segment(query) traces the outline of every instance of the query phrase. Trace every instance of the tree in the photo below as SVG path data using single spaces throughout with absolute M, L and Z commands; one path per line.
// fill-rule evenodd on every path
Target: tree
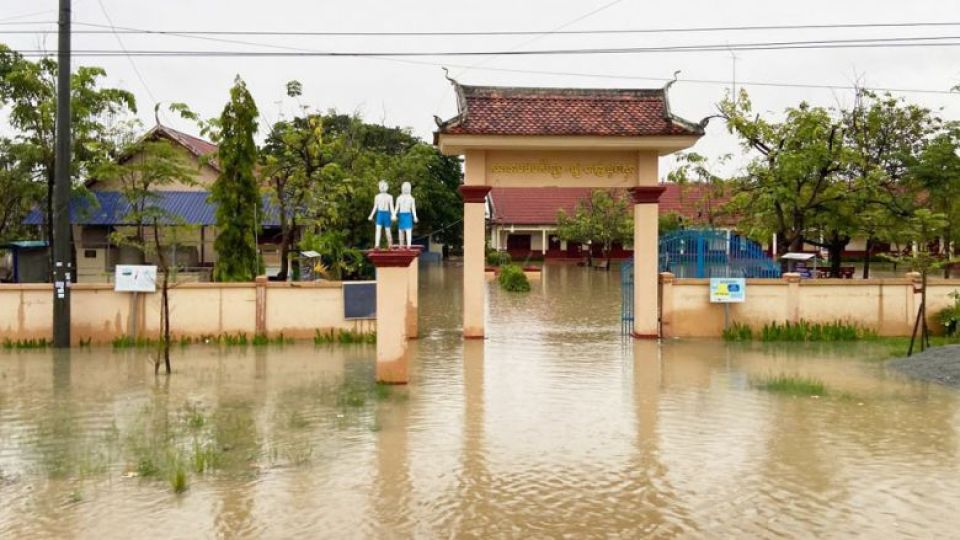
M 8 122 L 14 131 L 10 144 L 4 149 L 12 154 L 21 169 L 30 171 L 36 182 L 46 182 L 46 193 L 42 195 L 45 211 L 45 236 L 52 246 L 52 195 L 55 164 L 55 126 L 57 62 L 52 58 L 42 58 L 34 63 L 0 43 L 0 106 L 7 107 Z M 75 186 L 79 186 L 93 168 L 115 156 L 118 146 L 117 133 L 111 123 L 126 114 L 136 111 L 135 99 L 132 93 L 121 89 L 100 87 L 100 80 L 107 75 L 102 68 L 80 66 L 71 78 L 72 161 L 71 177 Z
M 960 241 L 960 124 L 950 124 L 947 129 L 933 138 L 923 149 L 909 168 L 909 177 L 916 191 L 924 194 L 928 207 L 943 216 L 942 228 L 940 234 L 944 247 L 944 252 L 948 257 L 955 252 L 955 243 Z M 951 274 L 951 265 L 944 264 L 944 277 L 949 278 Z
M 115 181 L 119 186 L 119 191 L 130 206 L 130 210 L 124 218 L 124 222 L 133 227 L 132 234 L 122 230 L 114 234 L 114 240 L 136 248 L 141 254 L 141 264 L 145 261 L 149 246 L 145 233 L 146 227 L 158 220 L 165 223 L 172 219 L 170 215 L 162 206 L 163 195 L 161 190 L 173 184 L 190 185 L 195 183 L 194 177 L 195 171 L 183 161 L 177 149 L 166 140 L 157 138 L 150 140 L 141 140 L 127 147 L 118 160 L 100 165 L 94 172 L 96 178 L 100 180 Z
M 921 208 L 915 211 L 913 215 L 902 224 L 904 234 L 914 242 L 915 247 L 909 255 L 905 256 L 888 257 L 895 262 L 908 264 L 912 270 L 921 274 L 921 302 L 915 322 L 907 355 L 911 356 L 918 331 L 920 334 L 920 351 L 930 346 L 928 325 L 926 315 L 927 280 L 930 272 L 945 265 L 949 265 L 951 261 L 941 255 L 930 251 L 931 243 L 945 226 L 946 222 L 945 216 L 925 208 Z
M 833 202 L 822 217 L 826 218 L 826 233 L 832 241 L 829 245 L 833 265 L 838 272 L 840 255 L 853 236 L 866 237 L 866 254 L 863 277 L 869 277 L 870 260 L 875 242 L 887 233 L 890 217 L 905 218 L 914 199 L 904 181 L 909 165 L 915 162 L 929 135 L 937 128 L 938 120 L 932 117 L 929 110 L 905 102 L 888 94 L 882 96 L 863 89 L 858 89 L 853 107 L 842 112 L 845 142 L 845 166 L 838 179 L 843 185 L 843 198 Z
M 569 216 L 562 208 L 557 215 L 557 234 L 563 240 L 579 242 L 583 244 L 596 242 L 601 245 L 603 257 L 609 270 L 609 254 L 614 243 L 624 244 L 631 241 L 633 234 L 632 205 L 622 193 L 602 190 L 594 190 L 589 199 L 578 202 L 573 216 Z
M 131 224 L 134 231 L 120 230 L 111 235 L 114 243 L 133 247 L 141 253 L 142 262 L 148 255 L 155 258 L 161 277 L 161 301 L 160 348 L 154 366 L 157 374 L 162 360 L 167 374 L 171 373 L 169 350 L 171 341 L 169 299 L 170 278 L 176 267 L 167 257 L 162 236 L 166 236 L 166 247 L 176 242 L 177 232 L 185 226 L 179 216 L 174 215 L 163 206 L 163 188 L 172 184 L 191 185 L 194 181 L 194 170 L 185 164 L 177 150 L 166 139 L 140 140 L 124 150 L 121 159 L 114 163 L 104 164 L 97 169 L 97 178 L 103 180 L 116 180 L 120 186 L 120 192 L 130 206 L 130 211 L 123 217 L 123 222 Z M 152 241 L 148 240 L 145 230 L 147 226 L 152 227 Z
M 258 109 L 243 80 L 238 75 L 230 92 L 230 100 L 224 108 L 217 124 L 215 140 L 219 146 L 217 154 L 221 172 L 212 186 L 211 199 L 217 206 L 216 215 L 217 236 L 214 245 L 218 257 L 213 274 L 215 281 L 250 281 L 259 273 L 261 266 L 257 248 L 257 237 L 262 216 L 262 201 L 259 186 L 254 173 L 254 168 L 257 161 L 257 149 L 254 139 L 257 128 Z
M 814 229 L 818 217 L 831 203 L 843 199 L 844 193 L 836 178 L 843 166 L 843 125 L 829 110 L 802 103 L 797 107 L 787 109 L 782 122 L 771 122 L 753 115 L 747 94 L 743 92 L 737 100 L 726 100 L 719 106 L 729 131 L 740 138 L 744 149 L 757 155 L 746 167 L 746 173 L 737 183 L 728 209 L 740 218 L 739 226 L 749 237 L 766 239 L 775 232 L 782 241 L 778 243 L 778 254 L 788 251 L 801 251 Z
M 697 221 L 711 228 L 715 226 L 717 220 L 723 213 L 723 206 L 728 184 L 723 178 L 711 171 L 722 166 L 730 160 L 732 156 L 728 154 L 720 156 L 712 163 L 706 156 L 693 152 L 688 152 L 677 155 L 677 167 L 667 175 L 667 180 L 678 185 L 681 205 L 688 196 L 691 189 L 696 189 Z
M 0 241 L 16 240 L 23 232 L 23 221 L 28 212 L 43 199 L 43 185 L 33 179 L 29 165 L 18 159 L 9 139 L 0 139 Z

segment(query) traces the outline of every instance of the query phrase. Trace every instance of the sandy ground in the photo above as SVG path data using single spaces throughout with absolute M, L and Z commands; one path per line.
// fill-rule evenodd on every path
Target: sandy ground
M 960 345 L 950 345 L 952 346 L 935 347 L 909 357 L 892 360 L 889 364 L 893 368 L 913 377 L 936 382 L 954 387 L 960 388 Z

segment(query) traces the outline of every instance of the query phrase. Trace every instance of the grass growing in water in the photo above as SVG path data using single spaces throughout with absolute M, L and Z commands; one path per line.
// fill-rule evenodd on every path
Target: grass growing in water
M 822 380 L 816 378 L 797 375 L 788 375 L 783 374 L 774 376 L 760 377 L 751 380 L 751 384 L 756 388 L 771 392 L 794 396 L 823 396 L 827 393 L 826 388 Z
M 4 338 L 2 345 L 4 349 L 41 349 L 53 346 L 52 342 L 44 338 L 11 340 L 10 338 Z
M 788 322 L 782 323 L 776 322 L 765 324 L 761 330 L 760 339 L 765 342 L 780 341 L 800 342 L 807 341 L 852 341 L 876 338 L 876 332 L 848 322 L 838 321 L 827 323 L 814 323 L 802 320 L 796 323 Z
M 752 328 L 748 325 L 741 323 L 735 323 L 724 329 L 722 334 L 724 341 L 751 341 L 754 337 Z
M 347 344 L 372 344 L 376 343 L 376 332 L 366 332 L 353 330 L 331 329 L 324 330 L 316 329 L 314 339 L 314 344 L 330 344 L 334 343 Z

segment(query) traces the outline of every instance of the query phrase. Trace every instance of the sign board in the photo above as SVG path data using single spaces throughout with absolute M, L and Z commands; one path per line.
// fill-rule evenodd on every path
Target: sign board
M 156 292 L 157 267 L 149 265 L 116 265 L 115 272 L 114 290 L 120 292 Z
M 365 281 L 363 282 L 344 282 L 342 286 L 344 307 L 344 318 L 348 320 L 367 319 L 373 320 L 376 319 L 376 281 Z
M 746 286 L 744 278 L 710 278 L 710 303 L 743 303 L 745 300 L 745 292 Z

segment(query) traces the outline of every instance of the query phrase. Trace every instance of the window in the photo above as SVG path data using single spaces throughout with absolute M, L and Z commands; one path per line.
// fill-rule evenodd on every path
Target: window
M 84 250 L 84 257 L 87 258 L 93 258 L 93 259 L 97 258 L 97 250 L 87 249 L 88 250 Z

